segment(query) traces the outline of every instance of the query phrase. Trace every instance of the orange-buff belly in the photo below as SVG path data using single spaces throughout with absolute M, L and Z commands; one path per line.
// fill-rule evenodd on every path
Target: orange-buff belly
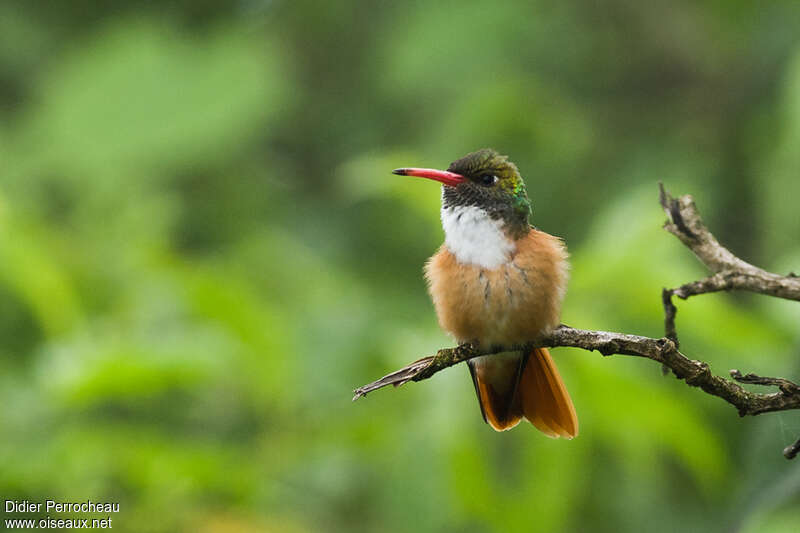
M 560 311 L 568 276 L 567 253 L 560 239 L 546 233 L 533 229 L 524 237 L 515 242 L 515 249 L 506 263 L 492 269 L 473 264 L 460 263 L 444 244 L 425 266 L 425 275 L 441 326 L 459 342 L 475 342 L 484 347 L 510 346 L 534 339 L 542 333 L 556 327 L 560 319 Z

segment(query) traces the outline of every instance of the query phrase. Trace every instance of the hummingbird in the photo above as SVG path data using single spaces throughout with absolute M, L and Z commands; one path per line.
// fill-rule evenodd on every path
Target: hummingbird
M 532 227 L 529 221 L 531 205 L 524 182 L 516 165 L 493 149 L 481 149 L 454 161 L 446 171 L 423 168 L 401 168 L 393 170 L 394 174 L 427 178 L 442 183 L 441 219 L 445 237 L 444 243 L 425 265 L 424 273 L 440 326 L 460 343 L 471 343 L 493 354 L 473 358 L 467 361 L 483 418 L 496 432 L 512 429 L 524 418 L 549 437 L 573 439 L 578 433 L 578 421 L 572 401 L 547 348 L 519 349 L 525 344 L 558 326 L 568 278 L 568 254 L 561 239 Z

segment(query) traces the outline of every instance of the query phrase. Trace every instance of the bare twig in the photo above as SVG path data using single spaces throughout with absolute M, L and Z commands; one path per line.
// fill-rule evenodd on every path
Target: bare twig
M 664 308 L 665 320 L 665 336 L 674 342 L 679 348 L 679 343 L 676 330 L 675 319 L 677 313 L 677 309 L 673 303 L 671 298 L 674 292 L 673 290 L 667 289 L 662 289 L 662 303 Z
M 687 195 L 674 199 L 664 189 L 660 183 L 660 203 L 670 219 L 663 227 L 680 239 L 714 275 L 699 281 L 690 283 L 673 290 L 674 294 L 684 299 L 694 295 L 727 290 L 743 290 L 790 300 L 800 301 L 800 277 L 792 275 L 784 276 L 768 272 L 738 258 L 720 244 L 708 230 L 702 220 L 692 197 Z
M 674 294 L 684 300 L 695 295 L 722 291 L 743 290 L 786 299 L 800 301 L 800 284 L 797 277 L 781 276 L 766 272 L 759 274 L 728 270 L 724 270 L 703 279 L 685 284 L 673 290 Z
M 785 457 L 790 460 L 795 458 L 800 452 L 800 438 L 794 443 L 786 447 L 783 451 Z
M 800 409 L 800 386 L 787 379 L 762 377 L 752 374 L 743 375 L 737 370 L 729 371 L 734 381 L 713 374 L 707 363 L 690 359 L 680 352 L 675 322 L 677 310 L 672 300 L 673 295 L 683 299 L 696 295 L 720 291 L 743 290 L 786 299 L 800 301 L 800 279 L 793 273 L 783 276 L 765 271 L 738 258 L 720 244 L 705 226 L 690 195 L 672 198 L 659 183 L 659 201 L 669 218 L 664 227 L 682 241 L 713 274 L 707 278 L 686 284 L 674 289 L 662 289 L 662 299 L 665 315 L 665 337 L 660 339 L 620 333 L 576 329 L 562 325 L 549 333 L 524 345 L 510 348 L 523 350 L 539 347 L 574 347 L 591 351 L 596 350 L 605 355 L 619 354 L 647 358 L 662 364 L 664 369 L 687 383 L 724 400 L 736 408 L 740 416 L 756 415 L 768 412 Z M 494 353 L 479 350 L 469 343 L 453 348 L 440 349 L 435 355 L 421 359 L 376 381 L 355 390 L 354 400 L 387 385 L 399 386 L 410 381 L 421 381 L 444 369 L 474 357 Z M 757 393 L 749 391 L 736 382 L 747 384 L 778 387 L 778 391 L 773 393 Z M 800 454 L 800 440 L 783 450 L 788 460 Z
M 788 395 L 796 394 L 800 393 L 800 388 L 792 382 L 783 378 L 762 377 L 751 373 L 743 375 L 738 370 L 734 369 L 730 371 L 731 377 L 740 383 L 744 383 L 771 386 L 777 386 L 783 392 Z

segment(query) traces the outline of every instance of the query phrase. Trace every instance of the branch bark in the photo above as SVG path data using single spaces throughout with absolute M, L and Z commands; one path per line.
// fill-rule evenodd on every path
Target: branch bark
M 714 274 L 706 279 L 688 283 L 671 291 L 682 299 L 695 295 L 726 290 L 742 290 L 785 299 L 800 301 L 800 278 L 793 273 L 783 276 L 766 271 L 742 260 L 721 245 L 705 226 L 693 199 L 689 194 L 678 198 L 672 198 L 665 190 L 660 183 L 660 203 L 670 220 L 663 227 L 678 238 Z
M 740 416 L 755 415 L 767 412 L 800 408 L 800 386 L 781 378 L 762 378 L 753 374 L 742 375 L 738 370 L 731 370 L 731 377 L 742 383 L 777 386 L 779 392 L 764 394 L 751 392 L 736 383 L 713 374 L 707 363 L 690 359 L 680 352 L 674 342 L 666 337 L 658 339 L 614 332 L 583 330 L 561 325 L 550 333 L 530 343 L 512 348 L 522 350 L 528 350 L 535 347 L 573 347 L 591 351 L 597 351 L 606 356 L 617 354 L 647 358 L 660 363 L 669 368 L 676 377 L 685 381 L 689 385 L 700 388 L 709 394 L 721 398 L 737 408 Z M 496 353 L 479 350 L 467 343 L 457 347 L 441 349 L 435 355 L 421 359 L 376 381 L 355 390 L 353 401 L 387 385 L 399 386 L 410 381 L 421 381 L 444 369 L 475 357 Z
M 531 342 L 510 349 L 528 350 L 535 347 L 573 347 L 591 351 L 598 351 L 605 356 L 616 354 L 647 358 L 660 363 L 665 371 L 713 396 L 721 398 L 736 408 L 740 416 L 757 415 L 769 412 L 800 409 L 800 386 L 788 379 L 763 377 L 752 374 L 742 375 L 737 369 L 729 372 L 734 381 L 713 374 L 707 363 L 689 358 L 680 352 L 675 320 L 677 309 L 672 300 L 673 295 L 685 300 L 691 296 L 726 290 L 743 290 L 776 297 L 800 301 L 800 278 L 792 274 L 781 276 L 756 267 L 738 258 L 720 244 L 705 226 L 691 196 L 672 198 L 659 183 L 661 204 L 669 218 L 664 228 L 680 239 L 713 274 L 707 278 L 662 291 L 662 302 L 665 314 L 665 337 L 658 339 L 622 333 L 576 329 L 563 325 Z M 468 343 L 456 347 L 440 349 L 435 355 L 423 358 L 354 391 L 353 401 L 387 385 L 399 386 L 410 381 L 421 381 L 429 378 L 439 371 L 472 358 L 493 353 L 480 350 Z M 779 391 L 770 393 L 755 393 L 748 390 L 738 383 L 777 387 Z M 791 459 L 800 453 L 800 440 L 783 450 L 785 458 Z

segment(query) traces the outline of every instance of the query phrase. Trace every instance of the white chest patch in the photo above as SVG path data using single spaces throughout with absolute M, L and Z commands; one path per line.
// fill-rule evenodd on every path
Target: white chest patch
M 454 207 L 442 208 L 441 213 L 442 222 L 445 233 L 445 243 L 447 247 L 460 263 L 474 264 L 489 269 L 494 269 L 508 262 L 515 249 L 515 244 L 505 236 L 502 228 L 503 224 L 501 220 L 494 220 L 481 208 L 470 206 L 458 206 Z

